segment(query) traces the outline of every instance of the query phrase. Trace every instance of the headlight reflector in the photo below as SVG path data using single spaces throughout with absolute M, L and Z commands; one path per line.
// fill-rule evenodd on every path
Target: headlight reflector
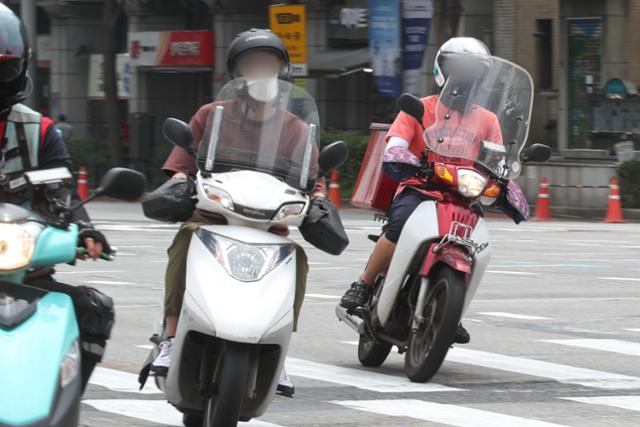
M 230 195 L 226 192 L 214 186 L 213 186 L 204 183 L 203 188 L 208 198 L 214 202 L 218 203 L 226 209 L 234 211 L 234 206 L 233 201 Z
M 272 221 L 282 221 L 286 219 L 291 216 L 295 216 L 301 214 L 306 204 L 302 203 L 292 203 L 283 205 L 278 211 L 274 217 Z
M 458 169 L 458 189 L 459 193 L 468 198 L 476 198 L 481 194 L 485 187 L 488 179 L 476 172 L 468 169 Z
M 77 338 L 70 346 L 63 358 L 60 370 L 60 385 L 64 388 L 75 379 L 79 372 L 81 363 L 80 356 L 80 351 Z
M 19 269 L 27 266 L 31 260 L 35 247 L 35 238 L 24 225 L 4 223 L 0 225 L 0 271 L 9 271 Z
M 198 237 L 230 275 L 238 280 L 245 282 L 258 281 L 268 273 L 288 258 L 294 250 L 293 244 L 254 245 L 248 244 L 225 237 L 200 228 L 196 232 Z

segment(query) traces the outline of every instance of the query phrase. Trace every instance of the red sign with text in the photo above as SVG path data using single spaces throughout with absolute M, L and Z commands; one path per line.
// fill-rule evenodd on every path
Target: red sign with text
M 147 32 L 129 33 L 129 51 L 132 62 L 136 65 L 143 66 L 205 66 L 209 67 L 214 65 L 214 36 L 212 31 L 174 31 L 170 32 Z

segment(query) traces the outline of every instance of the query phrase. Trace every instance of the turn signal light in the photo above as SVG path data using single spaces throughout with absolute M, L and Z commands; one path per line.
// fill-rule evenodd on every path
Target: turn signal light
M 492 198 L 496 198 L 500 195 L 501 191 L 501 190 L 500 186 L 496 183 L 494 182 L 484 190 L 483 195 L 483 196 Z
M 436 176 L 437 176 L 444 181 L 450 184 L 454 184 L 454 178 L 453 176 L 445 166 L 441 164 L 437 164 L 435 167 L 435 172 Z

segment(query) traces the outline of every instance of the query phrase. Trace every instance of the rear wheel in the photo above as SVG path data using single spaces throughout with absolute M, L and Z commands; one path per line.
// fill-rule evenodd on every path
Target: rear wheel
M 242 404 L 245 399 L 250 367 L 250 350 L 249 345 L 227 342 L 221 355 L 222 359 L 216 374 L 217 381 L 215 394 L 210 397 L 205 410 L 204 427 L 236 427 L 239 420 Z
M 416 332 L 412 331 L 405 357 L 405 374 L 414 382 L 427 382 L 436 374 L 445 358 L 451 344 L 454 340 L 463 309 L 466 290 L 464 276 L 459 272 L 452 270 L 449 266 L 444 266 L 434 274 L 425 302 L 423 316 L 425 320 Z
M 366 367 L 378 367 L 383 364 L 390 352 L 392 347 L 392 344 L 385 342 L 379 342 L 377 343 L 372 339 L 362 334 L 359 339 L 358 350 L 358 358 L 362 365 Z
M 202 427 L 204 422 L 204 419 L 202 414 L 198 415 L 190 414 L 185 414 L 183 417 L 183 423 L 185 427 Z

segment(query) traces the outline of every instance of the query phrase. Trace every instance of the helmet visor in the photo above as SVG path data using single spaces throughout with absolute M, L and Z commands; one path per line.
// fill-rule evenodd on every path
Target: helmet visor
M 17 78 L 20 74 L 24 66 L 25 53 L 26 48 L 21 24 L 17 16 L 12 13 L 0 13 L 0 82 L 5 83 L 9 82 Z

